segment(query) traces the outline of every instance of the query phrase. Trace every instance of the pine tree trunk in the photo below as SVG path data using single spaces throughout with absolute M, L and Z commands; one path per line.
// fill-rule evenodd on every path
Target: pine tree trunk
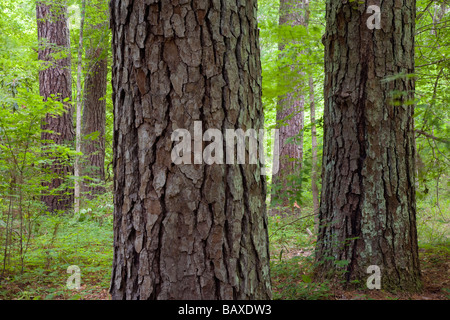
M 272 183 L 273 187 L 272 198 L 272 205 L 280 205 L 283 207 L 287 207 L 299 197 L 296 193 L 297 181 L 300 174 L 303 156 L 303 133 L 302 133 L 304 122 L 304 96 L 300 93 L 301 89 L 301 80 L 296 76 L 292 77 L 292 73 L 288 73 L 288 78 L 283 81 L 293 86 L 293 90 L 279 97 L 277 109 L 276 121 L 283 124 L 279 128 L 279 136 L 280 150 L 279 155 L 273 155 L 279 158 L 279 171 L 272 176 Z M 289 0 L 280 0 L 280 13 L 279 24 L 292 26 L 303 25 L 307 22 L 302 14 L 304 10 L 304 0 L 294 3 Z M 285 43 L 281 42 L 278 47 L 282 53 L 285 48 Z M 293 53 L 284 53 L 290 55 Z M 292 69 L 294 67 L 288 66 Z
M 397 2 L 384 0 L 381 7 L 381 29 L 369 29 L 366 23 L 371 15 L 366 13 L 368 4 L 333 0 L 327 3 L 327 26 L 323 41 L 325 46 L 325 86 L 323 178 L 317 256 L 319 264 L 318 275 L 325 276 L 329 271 L 338 270 L 344 271 L 346 281 L 359 280 L 364 282 L 368 277 L 367 268 L 374 264 L 381 268 L 381 285 L 383 290 L 404 290 L 417 291 L 421 288 L 417 240 L 414 165 L 415 148 L 413 114 L 414 78 L 405 76 L 414 72 L 415 1 Z M 339 264 L 347 265 L 340 269 Z
M 193 132 L 194 121 L 201 121 L 204 129 L 262 129 L 264 120 L 261 99 L 261 71 L 256 9 L 256 1 L 163 1 L 157 2 L 113 0 L 111 4 L 111 24 L 113 32 L 113 95 L 115 119 L 114 134 L 115 209 L 114 214 L 114 260 L 110 291 L 113 299 L 267 299 L 271 297 L 267 224 L 265 203 L 266 187 L 264 176 L 260 175 L 260 165 L 205 165 L 175 165 L 170 156 L 174 144 L 170 136 L 175 129 L 182 128 Z
M 94 195 L 105 193 L 104 180 L 105 182 L 105 170 L 104 166 L 105 156 L 105 137 L 106 115 L 106 101 L 105 97 L 107 88 L 107 59 L 104 55 L 102 47 L 95 50 L 88 50 L 87 54 L 89 61 L 95 61 L 89 70 L 91 71 L 86 75 L 85 84 L 85 100 L 83 114 L 83 119 L 82 136 L 85 137 L 95 133 L 96 139 L 85 139 L 82 144 L 82 153 L 86 156 L 85 165 L 83 169 L 83 174 L 89 177 L 90 181 L 84 181 L 82 185 L 82 191 L 88 199 L 92 199 Z
M 94 195 L 105 193 L 105 188 L 103 184 L 105 180 L 105 170 L 104 166 L 105 156 L 105 137 L 106 115 L 106 106 L 107 76 L 108 70 L 107 53 L 108 37 L 105 35 L 107 31 L 107 26 L 104 22 L 98 25 L 88 25 L 87 32 L 90 32 L 92 38 L 96 34 L 101 40 L 95 46 L 91 41 L 91 47 L 87 49 L 86 57 L 89 62 L 87 66 L 87 71 L 85 80 L 82 136 L 86 137 L 95 133 L 96 139 L 85 139 L 82 144 L 82 151 L 85 157 L 85 164 L 83 168 L 83 174 L 89 177 L 90 181 L 84 181 L 82 185 L 82 190 L 87 198 L 92 199 Z M 101 3 L 96 3 L 97 7 L 101 10 Z
M 39 80 L 40 94 L 45 101 L 53 94 L 57 100 L 62 101 L 67 98 L 71 99 L 71 74 L 70 41 L 65 2 L 55 1 L 37 2 L 36 7 L 37 25 L 39 45 L 38 59 L 44 63 L 39 73 Z M 73 109 L 68 101 L 65 105 L 66 112 L 58 116 L 47 114 L 42 124 L 42 130 L 50 130 L 54 133 L 43 132 L 41 137 L 44 141 L 43 146 L 44 153 L 51 140 L 58 145 L 73 144 L 74 138 L 74 130 L 72 121 Z M 73 168 L 68 159 L 53 158 L 53 164 L 47 165 L 43 168 L 57 176 L 49 182 L 44 182 L 43 186 L 48 187 L 50 192 L 60 187 L 63 183 L 67 183 L 66 176 L 73 174 Z M 41 199 L 45 204 L 50 212 L 65 211 L 72 207 L 74 198 L 72 189 L 67 188 L 50 194 L 42 195 Z M 55 54 L 59 58 L 54 58 Z
M 86 0 L 82 0 L 82 5 L 80 17 L 80 29 L 78 49 L 77 60 L 77 83 L 76 87 L 77 91 L 76 100 L 76 152 L 79 153 L 81 152 L 81 125 L 82 103 L 81 81 L 82 77 L 83 51 L 83 36 L 85 16 Z M 74 210 L 75 214 L 78 214 L 80 209 L 81 192 L 80 173 L 80 156 L 76 156 L 74 167 L 74 174 L 75 180 L 74 195 L 75 199 L 74 206 Z

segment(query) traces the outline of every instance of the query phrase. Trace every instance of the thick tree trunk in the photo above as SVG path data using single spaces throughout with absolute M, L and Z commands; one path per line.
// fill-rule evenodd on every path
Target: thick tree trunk
M 279 97 L 277 109 L 276 122 L 281 124 L 279 127 L 279 136 L 280 150 L 279 155 L 274 155 L 274 157 L 279 157 L 279 171 L 272 176 L 272 183 L 273 187 L 272 198 L 272 205 L 280 205 L 284 207 L 288 206 L 299 197 L 296 193 L 298 184 L 297 180 L 300 174 L 303 156 L 303 133 L 302 133 L 304 122 L 304 97 L 300 92 L 300 77 L 295 76 L 285 80 L 285 83 L 293 84 L 293 90 L 285 95 Z M 279 25 L 285 25 L 296 26 L 305 24 L 306 20 L 303 14 L 304 10 L 304 0 L 294 3 L 290 0 L 280 0 L 280 12 Z M 279 46 L 280 51 L 285 50 L 285 43 L 281 42 Z M 284 54 L 292 55 L 292 53 L 285 53 Z M 288 67 L 293 69 L 293 66 Z
M 262 129 L 264 120 L 261 99 L 261 69 L 256 14 L 256 1 L 160 1 L 156 3 L 137 0 L 133 2 L 113 0 L 111 4 L 111 23 L 113 31 L 113 93 L 115 120 L 114 131 L 115 210 L 114 215 L 114 260 L 110 291 L 113 299 L 266 299 L 271 297 L 267 225 L 265 202 L 266 188 L 264 177 L 260 175 L 261 165 L 204 165 L 174 165 L 171 154 L 174 143 L 170 137 L 176 128 L 182 128 L 193 132 L 194 121 L 201 121 L 204 129 Z
M 39 73 L 40 95 L 46 100 L 53 94 L 60 101 L 72 98 L 71 85 L 71 74 L 70 41 L 65 2 L 53 0 L 55 1 L 37 2 L 36 6 L 37 24 L 39 46 L 38 59 L 43 62 L 43 66 Z M 66 112 L 59 116 L 47 114 L 43 121 L 42 130 L 52 130 L 54 133 L 43 132 L 41 137 L 44 141 L 43 152 L 52 140 L 56 145 L 73 144 L 74 138 L 74 130 L 72 121 L 73 109 L 70 103 L 65 103 Z M 49 192 L 60 187 L 63 183 L 67 183 L 65 178 L 73 173 L 73 168 L 68 159 L 55 158 L 52 165 L 47 165 L 43 168 L 54 174 L 56 178 L 42 184 L 49 188 Z M 69 188 L 46 194 L 41 197 L 50 212 L 65 211 L 73 206 L 73 189 Z M 55 54 L 61 58 L 54 58 Z
M 415 1 L 383 1 L 381 7 L 381 30 L 368 28 L 366 23 L 371 15 L 366 13 L 369 3 L 350 2 L 334 0 L 327 2 L 327 26 L 324 38 L 325 52 L 325 88 L 323 177 L 317 257 L 319 263 L 318 274 L 322 276 L 336 269 L 343 271 L 347 281 L 368 279 L 367 268 L 372 265 L 381 267 L 381 287 L 386 290 L 419 290 L 421 286 L 417 243 L 414 168 L 415 143 L 413 131 L 413 117 L 414 79 L 405 75 L 414 73 Z M 339 265 L 347 265 L 340 269 Z

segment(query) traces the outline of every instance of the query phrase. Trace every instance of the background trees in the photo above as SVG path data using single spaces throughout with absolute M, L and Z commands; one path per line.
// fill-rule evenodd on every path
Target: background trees
M 104 194 L 106 190 L 104 184 L 105 180 L 106 132 L 106 107 L 107 95 L 108 55 L 110 51 L 109 20 L 109 10 L 105 1 L 89 1 L 86 34 L 88 41 L 87 45 L 85 71 L 84 98 L 84 107 L 82 117 L 82 152 L 86 159 L 83 166 L 83 175 L 89 177 L 82 185 L 82 190 L 86 197 L 93 199 L 95 195 Z
M 65 158 L 64 151 L 57 149 L 73 143 L 74 138 L 73 117 L 73 108 L 69 102 L 72 100 L 72 83 L 70 49 L 70 34 L 68 26 L 66 1 L 56 1 L 36 2 L 36 11 L 37 29 L 39 44 L 38 59 L 43 62 L 39 74 L 39 83 L 40 93 L 44 100 L 52 96 L 55 100 L 65 103 L 65 113 L 58 115 L 47 114 L 43 120 L 42 127 L 42 138 L 44 145 L 43 152 L 47 153 L 51 163 L 44 165 L 44 169 L 48 170 L 55 175 L 50 181 L 44 181 L 43 186 L 48 187 L 41 199 L 47 205 L 49 212 L 66 211 L 72 207 L 74 199 L 72 190 L 66 178 L 73 172 L 73 164 Z
M 324 129 L 323 186 L 320 213 L 317 260 L 320 264 L 318 272 L 325 274 L 336 269 L 344 269 L 347 282 L 365 279 L 369 265 L 378 265 L 383 271 L 382 288 L 417 291 L 421 289 L 416 223 L 415 176 L 414 168 L 415 150 L 413 115 L 414 111 L 414 58 L 415 10 L 414 0 L 407 6 L 396 8 L 393 2 L 382 2 L 381 30 L 369 29 L 364 22 L 368 19 L 366 4 L 360 5 L 335 1 L 327 4 L 327 29 L 324 37 L 326 74 L 324 88 L 325 103 L 324 116 Z M 346 261 L 344 268 L 337 266 L 335 261 Z
M 276 120 L 279 127 L 280 141 L 280 153 L 274 156 L 279 158 L 279 171 L 272 178 L 272 205 L 280 205 L 284 207 L 289 207 L 298 195 L 295 191 L 298 185 L 297 180 L 302 169 L 304 112 L 305 98 L 302 92 L 302 79 L 301 75 L 302 71 L 296 63 L 296 57 L 302 53 L 298 51 L 298 47 L 289 47 L 293 39 L 286 40 L 280 39 L 279 47 L 280 55 L 280 59 L 287 64 L 280 67 L 280 73 L 284 74 L 284 80 L 278 85 L 282 92 L 287 88 L 287 92 L 279 95 L 277 105 Z M 306 15 L 305 5 L 303 1 L 294 2 L 286 0 L 281 0 L 280 3 L 279 23 L 280 27 L 287 27 L 302 26 L 306 25 Z

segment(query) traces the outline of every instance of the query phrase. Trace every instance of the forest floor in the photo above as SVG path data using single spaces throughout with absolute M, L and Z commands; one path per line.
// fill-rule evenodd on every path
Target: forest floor
M 346 287 L 334 281 L 318 283 L 313 281 L 314 267 L 314 249 L 316 236 L 311 235 L 314 223 L 312 218 L 308 221 L 307 219 L 292 217 L 269 216 L 269 226 L 271 261 L 271 270 L 273 293 L 274 299 L 305 300 L 316 300 L 320 299 L 329 300 L 450 300 L 450 257 L 449 220 L 448 211 L 441 215 L 436 214 L 428 209 L 421 209 L 421 218 L 418 224 L 419 240 L 419 256 L 422 278 L 422 292 L 416 293 L 388 292 L 384 290 L 369 290 L 364 282 Z
M 32 239 L 27 255 L 23 273 L 17 268 L 2 273 L 0 268 L 0 300 L 109 300 L 110 296 L 108 291 L 112 261 L 112 220 L 111 213 L 86 216 L 84 220 L 75 223 L 64 219 L 50 218 L 39 224 L 39 234 Z M 316 283 L 313 279 L 313 255 L 315 237 L 310 235 L 310 230 L 314 220 L 285 218 L 277 216 L 269 216 L 269 228 L 273 298 L 277 300 L 450 300 L 450 243 L 446 237 L 440 238 L 428 233 L 427 241 L 419 242 L 419 254 L 422 276 L 423 292 L 414 294 L 386 292 L 382 290 L 354 289 L 344 289 L 335 283 L 327 282 Z M 67 273 L 68 266 L 77 265 L 81 270 L 81 288 L 77 290 L 68 288 L 67 283 L 71 274 Z M 437 224 L 426 232 L 438 230 Z M 444 225 L 443 234 L 448 234 L 448 228 Z M 12 257 L 12 263 L 17 263 L 17 258 Z M 0 251 L 0 260 L 4 262 L 2 255 Z
M 334 300 L 450 300 L 450 246 L 443 246 L 429 247 L 419 248 L 419 254 L 422 277 L 423 290 L 419 293 L 393 293 L 382 290 L 356 289 L 346 289 L 341 286 L 332 283 L 316 285 L 310 280 L 310 276 L 304 274 L 300 277 L 287 277 L 285 275 L 277 273 L 272 279 L 274 287 L 274 294 L 277 298 L 286 299 L 310 299 L 310 297 L 317 297 L 317 299 Z M 303 250 L 301 249 L 287 252 L 287 256 L 281 264 L 287 265 L 294 260 L 297 264 L 302 270 L 302 260 L 295 257 L 312 255 L 312 249 Z M 297 285 L 297 291 L 290 290 Z
M 282 262 L 275 262 L 275 271 L 272 280 L 275 299 L 303 300 L 317 299 L 324 300 L 450 300 L 450 279 L 449 275 L 450 269 L 450 247 L 438 247 L 420 248 L 420 258 L 423 286 L 423 292 L 414 294 L 400 293 L 392 293 L 381 290 L 347 290 L 329 285 L 312 283 L 308 276 L 301 272 L 309 267 L 302 268 L 302 259 L 296 259 L 300 257 L 308 258 L 312 253 L 311 249 L 298 249 L 287 252 Z M 63 300 L 111 300 L 110 295 L 104 281 L 110 271 L 109 269 L 87 278 L 83 277 L 80 290 L 71 290 L 62 287 L 60 281 L 51 281 L 46 285 L 41 281 L 32 281 L 28 280 L 11 282 L 2 281 L 0 299 L 10 300 L 21 299 L 31 299 L 38 300 L 42 299 Z M 277 271 L 277 267 L 290 265 L 297 265 L 297 271 L 292 270 L 286 274 Z M 62 278 L 67 276 L 61 273 Z

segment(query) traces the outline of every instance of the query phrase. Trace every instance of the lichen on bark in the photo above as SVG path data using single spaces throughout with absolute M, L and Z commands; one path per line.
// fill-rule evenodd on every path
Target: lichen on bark
M 414 127 L 413 118 L 414 79 L 408 75 L 414 74 L 414 51 L 415 1 L 388 1 L 369 3 L 344 2 L 331 0 L 327 2 L 327 26 L 324 38 L 325 52 L 325 86 L 323 184 L 320 213 L 321 226 L 318 238 L 317 260 L 320 264 L 316 272 L 322 277 L 330 271 L 342 270 L 347 282 L 354 280 L 364 281 L 368 276 L 366 272 L 369 265 L 379 265 L 382 271 L 382 288 L 388 290 L 418 291 L 421 287 L 417 240 L 414 171 L 415 142 L 413 132 Z M 381 5 L 381 30 L 369 29 L 365 24 L 370 15 L 366 13 L 367 6 L 372 4 Z M 336 266 L 336 261 L 342 261 L 345 266 L 340 268 Z

